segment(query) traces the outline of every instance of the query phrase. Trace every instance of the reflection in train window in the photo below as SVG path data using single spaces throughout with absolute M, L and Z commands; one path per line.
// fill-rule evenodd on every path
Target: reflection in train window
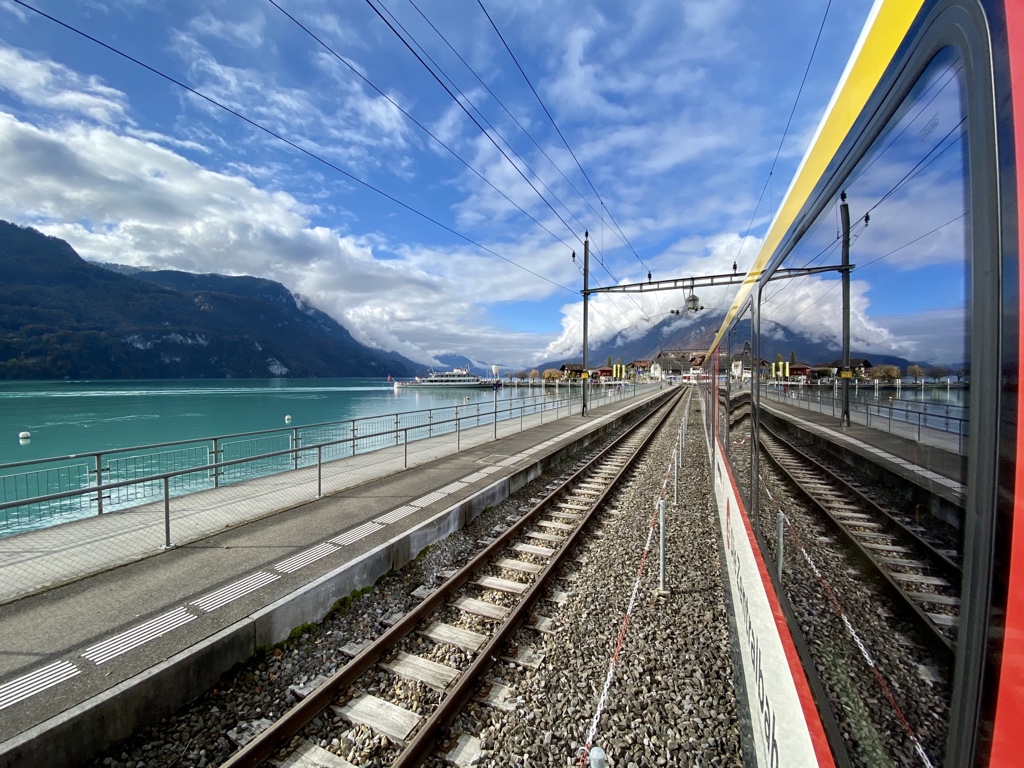
M 720 388 L 724 404 L 725 426 L 721 434 L 730 465 L 744 504 L 749 512 L 751 501 L 752 402 L 752 382 L 757 376 L 751 352 L 751 309 L 747 308 L 729 335 L 728 354 L 719 358 Z
M 931 497 L 904 478 L 870 472 L 850 453 L 823 444 L 793 425 L 795 417 L 841 430 L 840 416 L 850 413 L 845 438 L 947 477 L 953 487 L 965 487 L 971 363 L 968 303 L 970 211 L 966 209 L 965 120 L 961 95 L 961 60 L 948 48 L 932 60 L 902 103 L 796 245 L 773 269 L 839 266 L 843 239 L 842 191 L 848 206 L 851 274 L 849 316 L 850 366 L 844 375 L 842 348 L 844 306 L 840 271 L 782 279 L 781 272 L 762 285 L 757 320 L 763 375 L 755 373 L 759 410 L 755 525 L 769 561 L 778 558 L 778 531 L 785 527 L 782 586 L 855 765 L 917 765 L 922 751 L 937 763 L 945 751 L 959 598 L 963 502 L 953 493 Z M 786 474 L 792 451 L 802 451 L 820 460 L 821 470 L 871 490 L 868 495 L 922 542 L 949 560 L 945 566 L 907 545 L 843 494 L 817 490 L 832 482 L 817 470 Z M 750 436 L 732 424 L 730 459 L 739 470 L 737 440 Z

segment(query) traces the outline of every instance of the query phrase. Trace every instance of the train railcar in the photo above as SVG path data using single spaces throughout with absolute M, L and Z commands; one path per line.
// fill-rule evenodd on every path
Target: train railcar
M 1024 224 L 1024 176 L 1016 157 L 1024 152 L 1024 4 L 1018 0 L 878 0 L 799 169 L 703 363 L 702 389 L 728 580 L 752 732 L 751 757 L 760 765 L 884 765 L 1007 766 L 1024 764 L 1016 737 L 1024 716 L 1024 486 L 1020 379 L 1022 332 L 1020 233 Z M 857 559 L 834 554 L 835 531 L 792 513 L 793 486 L 779 479 L 766 435 L 787 428 L 844 466 L 860 463 L 924 538 L 940 540 L 953 564 L 947 574 L 900 569 L 901 547 L 871 539 L 870 522 L 862 529 L 865 551 L 898 564 L 888 577 L 869 576 Z M 847 355 L 807 377 L 784 377 L 772 363 L 790 359 L 784 328 L 848 343 Z M 919 617 L 889 601 L 886 586 L 915 588 Z M 928 641 L 916 627 L 918 617 L 936 624 L 938 641 Z M 893 369 L 901 361 L 944 360 L 945 366 Z

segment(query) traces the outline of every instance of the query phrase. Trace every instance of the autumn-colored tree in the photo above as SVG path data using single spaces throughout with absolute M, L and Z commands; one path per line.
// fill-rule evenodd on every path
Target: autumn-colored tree
M 895 365 L 879 365 L 868 369 L 867 374 L 871 380 L 890 381 L 898 380 L 901 376 L 901 371 L 899 367 Z
M 544 381 L 550 381 L 557 380 L 562 378 L 562 373 L 559 369 L 555 369 L 547 369 L 543 372 L 542 376 Z
M 529 378 L 534 381 L 540 377 L 540 373 L 538 369 L 532 369 L 529 373 Z
M 926 372 L 922 366 L 914 364 L 907 367 L 907 374 L 913 378 L 915 385 L 923 377 L 925 376 Z

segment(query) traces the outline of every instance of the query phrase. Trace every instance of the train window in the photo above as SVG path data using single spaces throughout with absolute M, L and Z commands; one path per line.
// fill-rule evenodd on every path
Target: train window
M 750 512 L 752 479 L 751 475 L 752 437 L 752 384 L 759 377 L 759 368 L 753 349 L 755 339 L 752 335 L 752 308 L 748 307 L 740 316 L 729 335 L 728 354 L 725 359 L 720 359 L 720 390 L 722 397 L 724 423 L 720 433 L 729 463 L 745 506 Z
M 963 60 L 949 47 L 933 58 L 812 224 L 774 270 L 840 266 L 844 235 L 842 192 L 850 221 L 849 368 L 843 366 L 844 291 L 839 270 L 786 278 L 778 270 L 760 286 L 756 344 L 764 373 L 754 378 L 758 393 L 756 520 L 767 561 L 778 562 L 778 530 L 783 530 L 783 586 L 854 765 L 902 765 L 928 755 L 934 764 L 942 761 L 948 728 L 959 595 L 971 369 L 968 289 L 970 212 L 966 203 L 966 122 L 962 94 Z M 858 491 L 889 513 L 909 538 L 896 537 L 859 505 Z M 792 473 L 793 457 L 799 451 L 818 460 L 821 468 Z M 750 436 L 732 420 L 730 443 L 736 463 L 738 442 Z M 896 458 L 888 467 L 864 460 L 865 451 Z M 831 443 L 815 435 L 814 424 L 844 435 Z M 836 492 L 833 476 L 860 490 Z M 920 469 L 941 479 L 923 484 Z

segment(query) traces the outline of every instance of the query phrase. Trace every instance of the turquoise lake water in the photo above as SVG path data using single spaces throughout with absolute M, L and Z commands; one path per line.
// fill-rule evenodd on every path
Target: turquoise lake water
M 290 427 L 478 402 L 491 404 L 494 396 L 490 390 L 397 390 L 385 379 L 345 379 L 297 379 L 231 380 L 0 382 L 0 464 L 119 448 L 285 427 L 285 416 L 291 416 Z M 554 397 L 553 391 L 506 386 L 499 393 L 499 399 Z M 32 433 L 29 442 L 20 441 L 17 435 L 24 430 Z

